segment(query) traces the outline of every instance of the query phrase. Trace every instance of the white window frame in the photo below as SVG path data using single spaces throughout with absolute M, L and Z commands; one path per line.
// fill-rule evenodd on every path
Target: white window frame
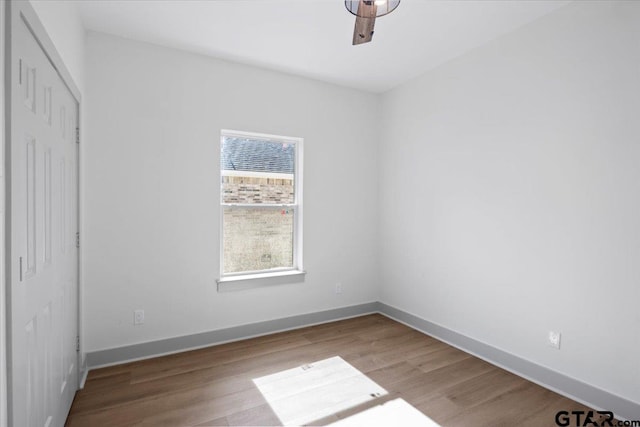
M 253 139 L 269 142 L 285 143 L 295 145 L 294 170 L 294 204 L 266 204 L 262 205 L 233 203 L 224 203 L 222 193 L 219 200 L 220 254 L 219 278 L 217 282 L 219 291 L 238 290 L 276 284 L 293 283 L 303 281 L 306 273 L 303 268 L 303 206 L 302 202 L 303 186 L 303 138 L 222 129 L 220 133 L 220 149 L 225 137 L 233 137 Z M 229 206 L 247 208 L 292 208 L 294 213 L 293 238 L 293 266 L 289 268 L 274 269 L 233 273 L 224 274 L 224 209 Z M 223 174 L 222 168 L 220 167 L 218 184 L 220 191 Z

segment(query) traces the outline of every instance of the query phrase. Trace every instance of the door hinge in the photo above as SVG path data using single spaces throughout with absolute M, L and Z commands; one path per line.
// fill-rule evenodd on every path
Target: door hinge
M 80 350 L 80 338 L 78 334 L 76 337 L 76 351 L 79 352 Z
M 79 144 L 80 142 L 80 140 L 79 127 L 76 127 L 76 143 Z
M 79 248 L 80 246 L 80 237 L 79 232 L 76 232 L 76 248 Z

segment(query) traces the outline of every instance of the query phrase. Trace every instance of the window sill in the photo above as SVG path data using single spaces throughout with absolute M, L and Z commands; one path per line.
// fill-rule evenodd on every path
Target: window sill
M 291 270 L 285 271 L 232 276 L 221 278 L 217 280 L 217 288 L 218 292 L 223 292 L 250 289 L 267 286 L 284 284 L 299 283 L 304 282 L 306 271 L 300 270 Z

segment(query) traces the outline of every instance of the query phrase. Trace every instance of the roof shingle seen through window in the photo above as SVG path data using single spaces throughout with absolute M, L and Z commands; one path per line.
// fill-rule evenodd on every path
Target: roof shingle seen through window
M 273 173 L 294 174 L 294 145 L 290 143 L 267 141 L 227 136 L 223 138 L 220 161 L 222 170 L 229 170 L 259 172 Z

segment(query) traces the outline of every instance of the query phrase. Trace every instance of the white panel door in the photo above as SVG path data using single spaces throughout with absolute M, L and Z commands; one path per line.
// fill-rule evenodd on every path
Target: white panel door
M 10 318 L 10 361 L 9 376 L 11 423 L 15 426 L 63 426 L 77 388 L 78 374 L 76 345 L 78 314 L 77 286 L 78 252 L 76 245 L 77 217 L 77 151 L 76 136 L 78 105 L 18 11 L 12 11 L 11 71 L 10 211 L 11 239 Z

